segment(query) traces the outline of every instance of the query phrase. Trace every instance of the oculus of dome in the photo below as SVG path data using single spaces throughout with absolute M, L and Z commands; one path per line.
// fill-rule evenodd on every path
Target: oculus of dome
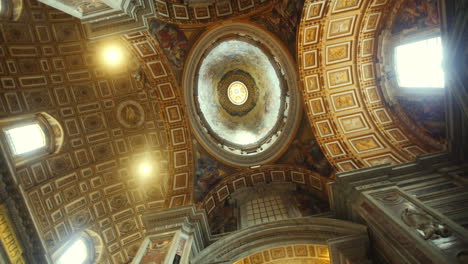
M 297 77 L 293 60 L 286 49 L 273 35 L 252 24 L 235 23 L 227 25 L 223 25 L 205 33 L 193 48 L 186 64 L 184 72 L 183 83 L 189 118 L 196 138 L 206 150 L 227 164 L 240 167 L 256 165 L 272 161 L 280 156 L 291 142 L 300 120 L 300 95 L 297 89 Z
M 227 91 L 227 95 L 230 102 L 236 105 L 242 105 L 247 101 L 249 94 L 248 90 L 244 83 L 239 81 L 233 81 L 229 86 Z
M 255 81 L 248 73 L 238 69 L 229 72 L 224 75 L 221 80 L 218 84 L 217 90 L 218 99 L 220 104 L 226 112 L 233 116 L 242 116 L 247 114 L 256 106 L 258 95 L 258 87 L 256 86 Z M 232 88 L 239 87 L 238 94 L 234 94 L 235 90 Z M 236 102 L 236 98 L 240 99 Z M 231 95 L 230 92 L 230 87 L 231 89 Z

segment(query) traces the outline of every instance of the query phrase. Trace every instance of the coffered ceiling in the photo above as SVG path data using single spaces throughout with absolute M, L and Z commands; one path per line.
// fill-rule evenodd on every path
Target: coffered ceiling
M 339 0 L 337 1 L 306 1 L 302 15 L 297 44 L 298 50 L 298 65 L 303 86 L 304 104 L 318 141 L 325 155 L 338 171 L 347 171 L 359 168 L 389 163 L 396 164 L 413 160 L 419 155 L 443 150 L 444 146 L 439 144 L 431 145 L 429 140 L 424 140 L 424 135 L 418 132 L 417 126 L 411 122 L 405 122 L 388 107 L 381 93 L 379 73 L 376 69 L 376 52 L 379 47 L 378 38 L 380 31 L 390 17 L 394 17 L 398 9 L 389 7 L 400 6 L 403 1 L 391 0 Z
M 65 143 L 60 153 L 37 160 L 17 168 L 15 176 L 47 252 L 51 254 L 75 232 L 87 228 L 101 236 L 104 244 L 103 263 L 127 263 L 133 258 L 146 233 L 141 218 L 144 212 L 193 203 L 193 187 L 195 182 L 194 143 L 182 87 L 177 75 L 184 69 L 175 67 L 162 42 L 151 30 L 143 30 L 100 41 L 87 40 L 87 30 L 78 19 L 33 0 L 24 0 L 24 13 L 17 22 L 1 22 L 0 27 L 0 116 L 5 117 L 36 112 L 47 112 L 60 122 L 65 132 Z M 211 186 L 198 205 L 209 213 L 219 205 L 227 195 L 239 188 L 274 181 L 286 181 L 306 186 L 326 201 L 326 185 L 334 178 L 326 159 L 337 172 L 391 162 L 400 163 L 414 159 L 419 155 L 442 150 L 443 146 L 427 144 L 415 123 L 402 121 L 385 102 L 381 92 L 376 64 L 379 31 L 395 14 L 393 6 L 399 6 L 403 0 L 344 0 L 328 1 L 306 0 L 297 32 L 291 31 L 292 38 L 276 35 L 288 47 L 287 39 L 296 39 L 296 66 L 301 79 L 295 88 L 302 93 L 307 123 L 297 135 L 312 140 L 310 146 L 321 157 L 320 148 L 326 158 L 316 158 L 309 149 L 303 149 L 299 140 L 293 142 L 291 149 L 275 164 L 268 164 L 259 168 L 238 168 Z M 241 18 L 244 22 L 254 15 L 270 18 L 269 35 L 288 31 L 270 26 L 282 24 L 284 28 L 296 23 L 273 22 L 279 16 L 273 7 L 278 4 L 288 6 L 288 1 L 234 0 L 205 5 L 184 5 L 183 1 L 154 1 L 156 16 L 160 20 L 178 25 L 177 30 L 197 27 L 208 32 L 219 23 L 228 23 Z M 108 41 L 125 48 L 127 61 L 134 61 L 137 67 L 125 67 L 113 72 L 99 61 L 98 50 Z M 143 181 L 134 173 L 139 163 L 150 159 L 155 168 L 155 176 Z M 186 56 L 194 40 L 185 40 L 183 48 Z

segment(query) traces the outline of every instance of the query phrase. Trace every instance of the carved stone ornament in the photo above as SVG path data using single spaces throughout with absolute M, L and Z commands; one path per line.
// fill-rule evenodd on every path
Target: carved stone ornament
M 417 229 L 417 230 L 425 240 L 432 239 L 436 239 L 440 237 L 447 237 L 451 236 L 451 232 L 448 229 L 445 224 L 439 222 L 431 216 L 423 211 L 419 209 L 413 208 L 405 208 L 401 215 L 401 219 L 410 227 Z

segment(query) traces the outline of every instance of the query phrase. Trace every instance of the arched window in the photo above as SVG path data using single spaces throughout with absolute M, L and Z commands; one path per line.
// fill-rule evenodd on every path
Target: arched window
M 8 21 L 17 21 L 20 17 L 22 13 L 23 9 L 23 0 L 0 0 L 0 22 L 1 20 Z
M 74 235 L 60 248 L 54 253 L 53 258 L 55 264 L 86 264 L 99 263 L 102 255 L 102 251 L 103 247 L 102 240 L 98 234 L 88 229 Z
M 64 133 L 61 126 L 56 119 L 46 113 L 37 113 L 0 119 L 1 137 L 3 148 L 13 165 L 18 166 L 40 157 L 58 152 L 62 146 Z
M 6 132 L 8 142 L 12 151 L 14 155 L 20 155 L 24 154 L 28 152 L 35 151 L 46 146 L 46 138 L 43 130 L 37 122 L 32 124 L 26 124 L 15 127 L 12 127 L 5 129 L 5 134 Z
M 89 251 L 88 246 L 83 238 L 82 238 L 75 240 L 65 251 L 58 259 L 57 264 L 80 264 L 89 263 L 89 259 L 90 257 L 88 253 Z

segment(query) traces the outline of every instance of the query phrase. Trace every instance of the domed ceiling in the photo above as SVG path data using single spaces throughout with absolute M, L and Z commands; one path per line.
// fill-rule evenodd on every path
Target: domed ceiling
M 256 45 L 246 40 L 232 40 L 223 41 L 209 51 L 200 66 L 197 84 L 197 103 L 205 122 L 219 140 L 226 142 L 226 145 L 235 145 L 241 148 L 255 147 L 271 133 L 278 122 L 278 118 L 285 99 L 282 93 L 280 77 L 274 67 L 267 54 Z
M 196 136 L 207 151 L 219 157 L 225 163 L 236 166 L 248 166 L 266 163 L 275 159 L 282 153 L 293 136 L 299 122 L 300 106 L 298 102 L 297 79 L 290 56 L 270 34 L 250 24 L 237 23 L 226 26 L 219 27 L 205 34 L 193 49 L 184 74 L 185 100 L 190 109 L 189 114 Z
M 141 81 L 136 81 L 130 71 L 110 76 L 94 61 L 96 48 L 85 35 L 89 33 L 80 22 L 58 11 L 32 0 L 26 1 L 25 12 L 19 21 L 0 25 L 0 67 L 2 89 L 0 107 L 2 115 L 7 116 L 45 111 L 58 119 L 64 127 L 67 142 L 60 154 L 17 168 L 15 176 L 47 252 L 51 254 L 78 230 L 90 227 L 104 239 L 107 263 L 125 263 L 132 260 L 146 232 L 140 216 L 147 211 L 190 204 L 198 200 L 206 201 L 203 208 L 220 208 L 230 191 L 260 182 L 287 181 L 304 184 L 326 194 L 328 180 L 308 171 L 329 175 L 331 170 L 345 171 L 387 162 L 398 163 L 432 151 L 385 106 L 377 80 L 380 75 L 375 68 L 377 39 L 382 23 L 388 20 L 386 11 L 393 2 L 374 0 L 307 1 L 304 7 L 297 1 L 252 1 L 252 7 L 242 7 L 247 1 L 232 1 L 232 14 L 224 16 L 219 5 L 209 7 L 210 20 L 195 20 L 197 9 L 182 6 L 190 19 L 177 19 L 178 14 L 172 12 L 176 3 L 167 3 L 167 9 L 157 7 L 158 14 L 168 11 L 167 16 L 157 16 L 168 22 L 192 23 L 197 28 L 226 19 L 226 24 L 212 28 L 202 35 L 186 59 L 182 86 L 178 81 L 176 61 L 167 57 L 185 58 L 186 40 L 165 25 L 121 36 L 145 72 Z M 152 179 L 142 188 L 137 183 L 131 166 L 141 152 L 152 152 L 160 165 L 160 177 Z M 240 166 L 266 165 L 237 172 L 204 162 L 204 157 L 198 158 L 188 126 L 190 120 L 197 141 L 214 157 L 226 164 Z M 255 8 L 274 6 L 273 10 L 260 14 L 248 23 L 231 22 Z M 289 15 L 294 6 L 299 12 L 304 10 L 297 35 L 294 27 L 298 22 Z M 221 119 L 219 124 L 209 124 L 209 115 L 203 112 L 202 106 L 217 109 L 211 113 Z M 270 34 L 254 26 L 253 22 L 260 24 L 283 39 L 293 40 L 282 44 Z M 292 45 L 297 47 L 297 66 L 283 47 Z M 305 105 L 307 115 L 296 137 L 301 104 Z M 138 115 L 126 115 L 124 109 L 137 109 Z M 213 67 L 206 71 L 208 79 L 204 79 L 202 72 L 203 65 Z M 185 103 L 181 100 L 179 87 L 184 87 Z M 161 41 L 166 31 L 172 32 L 171 38 Z M 190 46 L 199 35 L 194 33 L 189 39 Z M 250 131 L 252 138 L 242 135 L 238 131 Z M 297 67 L 303 84 L 298 88 Z M 202 165 L 194 166 L 193 154 Z M 303 90 L 303 102 L 297 90 Z M 243 57 L 249 64 L 236 60 Z M 240 47 L 227 48 L 234 43 Z

